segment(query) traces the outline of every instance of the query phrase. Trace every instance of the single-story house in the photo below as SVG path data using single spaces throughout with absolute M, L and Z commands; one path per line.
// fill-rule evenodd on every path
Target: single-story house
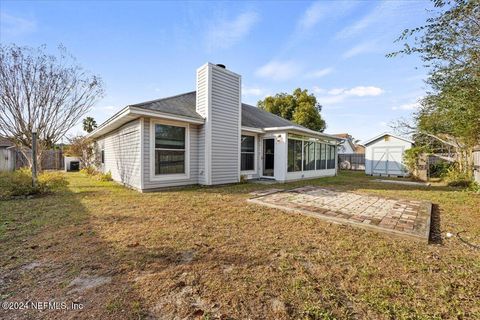
M 404 151 L 409 149 L 414 145 L 413 141 L 400 136 L 385 132 L 370 139 L 364 142 L 365 150 L 365 172 L 369 175 L 394 176 L 405 176 L 409 174 L 403 163 Z
M 336 175 L 336 150 L 339 139 L 331 135 L 311 130 L 250 105 L 241 103 L 241 76 L 220 65 L 207 63 L 196 70 L 196 90 L 174 96 L 127 106 L 110 118 L 88 135 L 95 141 L 101 164 L 99 169 L 104 172 L 110 171 L 114 180 L 142 191 L 149 191 L 166 187 L 195 184 L 212 185 L 240 182 L 242 176 L 246 179 L 266 178 L 282 182 L 302 179 Z

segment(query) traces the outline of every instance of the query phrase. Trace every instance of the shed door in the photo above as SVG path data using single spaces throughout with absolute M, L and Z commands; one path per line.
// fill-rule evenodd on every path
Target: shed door
M 402 162 L 403 154 L 403 147 L 374 147 L 372 150 L 372 174 L 389 175 L 403 175 L 404 171 Z
M 0 171 L 9 171 L 10 169 L 10 154 L 9 150 L 2 148 L 0 150 Z

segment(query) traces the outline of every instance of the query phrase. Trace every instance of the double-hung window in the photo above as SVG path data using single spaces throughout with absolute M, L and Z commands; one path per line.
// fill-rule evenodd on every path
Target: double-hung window
M 255 170 L 255 136 L 243 135 L 241 137 L 241 171 L 251 171 Z
M 186 128 L 184 127 L 160 124 L 155 124 L 155 143 L 154 147 L 155 159 L 155 175 L 185 174 L 186 162 Z

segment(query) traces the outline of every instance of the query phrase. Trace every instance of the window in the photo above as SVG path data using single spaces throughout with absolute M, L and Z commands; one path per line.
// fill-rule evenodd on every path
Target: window
M 327 145 L 327 150 L 328 154 L 327 155 L 328 159 L 327 164 L 327 169 L 334 169 L 335 167 L 335 146 L 329 145 Z
M 300 140 L 288 139 L 288 172 L 291 172 L 302 171 L 302 141 Z
M 155 124 L 155 175 L 176 174 L 185 174 L 185 156 L 186 128 L 168 125 L 159 124 Z
M 103 149 L 101 151 L 101 164 L 104 164 L 105 162 L 105 153 Z
M 241 138 L 241 171 L 250 171 L 255 170 L 255 137 L 253 136 L 242 135 Z
M 305 141 L 303 151 L 304 149 L 304 155 L 303 157 L 304 161 L 304 165 L 303 167 L 304 171 L 313 170 L 315 170 L 315 142 L 307 141 Z

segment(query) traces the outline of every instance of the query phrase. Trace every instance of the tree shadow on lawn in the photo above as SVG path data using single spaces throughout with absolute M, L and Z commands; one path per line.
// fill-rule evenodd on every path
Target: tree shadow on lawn
M 74 193 L 69 191 L 26 200 L 13 200 L 0 203 L 0 210 L 3 222 L 16 227 L 9 228 L 1 235 L 0 248 L 0 296 L 1 300 L 13 302 L 29 301 L 36 302 L 49 302 L 66 303 L 69 309 L 74 301 L 83 305 L 82 310 L 62 310 L 60 306 L 55 310 L 0 310 L 0 319 L 47 319 L 100 318 L 104 319 L 137 318 L 143 315 L 143 299 L 134 289 L 131 283 L 122 270 L 121 255 L 112 246 L 101 239 L 91 225 L 89 212 L 81 203 L 86 194 Z

